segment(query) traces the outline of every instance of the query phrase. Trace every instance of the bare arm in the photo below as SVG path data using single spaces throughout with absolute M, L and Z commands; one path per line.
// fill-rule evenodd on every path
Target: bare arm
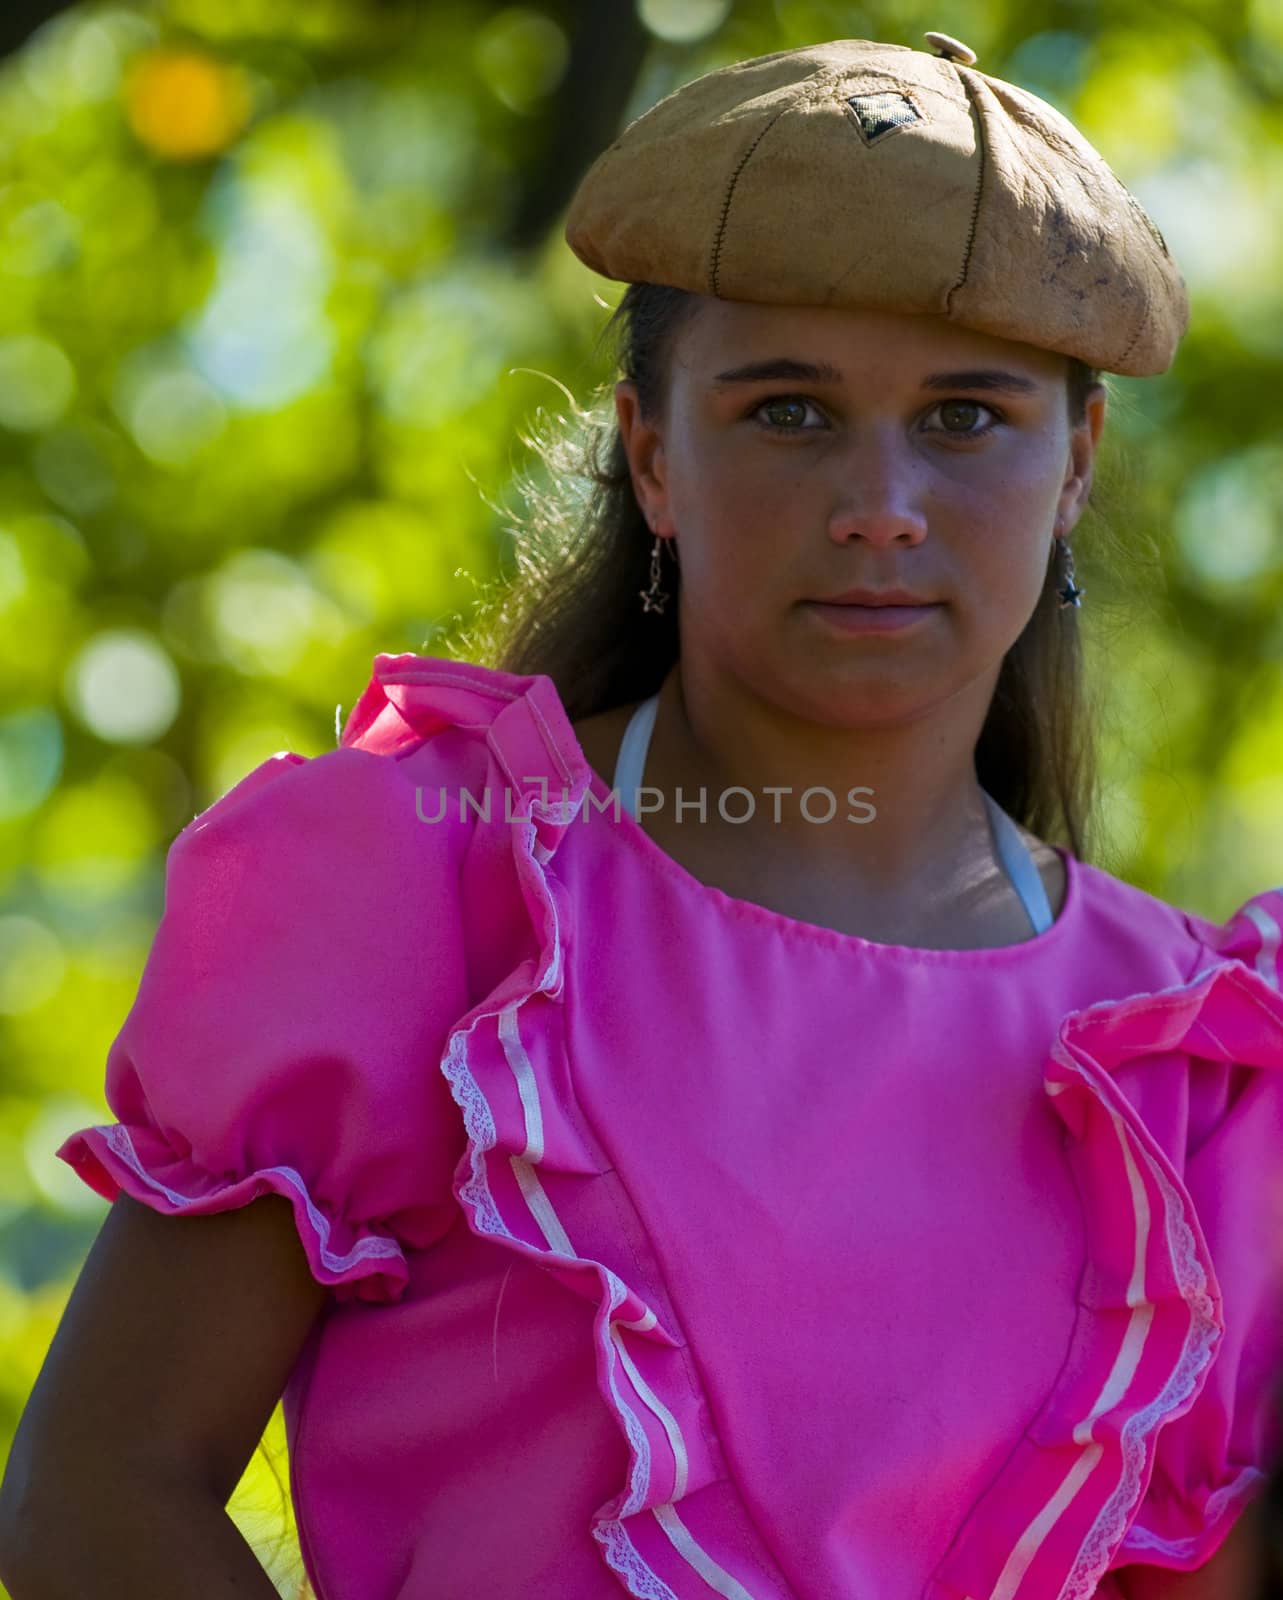
M 185 1600 L 280 1600 L 277 1589 L 230 1517 L 206 1494 L 180 1482 L 164 1482 L 138 1474 L 101 1485 L 89 1499 L 78 1499 L 68 1513 L 55 1547 L 47 1539 L 35 1549 L 0 1555 L 0 1577 L 12 1600 L 138 1600 L 142 1597 L 183 1596 Z
M 270 1600 L 276 1590 L 224 1509 L 260 1439 L 303 1345 L 327 1301 L 327 1290 L 312 1278 L 287 1199 L 271 1193 L 236 1210 L 205 1216 L 162 1215 L 123 1193 L 117 1197 L 82 1269 L 22 1416 L 0 1490 L 0 1574 L 19 1600 L 98 1600 L 125 1594 L 244 1595 L 249 1600 Z

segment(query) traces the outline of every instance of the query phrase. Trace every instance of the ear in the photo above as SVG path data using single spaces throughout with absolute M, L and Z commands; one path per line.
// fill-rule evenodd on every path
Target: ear
M 614 398 L 621 439 L 629 464 L 634 493 L 642 512 L 654 532 L 665 537 L 671 536 L 672 530 L 669 508 L 662 426 L 659 422 L 646 420 L 642 416 L 636 384 L 633 380 L 625 379 L 615 383 Z
M 1085 403 L 1085 415 L 1083 421 L 1074 425 L 1070 432 L 1070 458 L 1067 473 L 1056 508 L 1057 519 L 1063 522 L 1066 537 L 1086 507 L 1093 477 L 1095 457 L 1105 422 L 1108 392 L 1103 385 L 1097 384 L 1090 390 Z

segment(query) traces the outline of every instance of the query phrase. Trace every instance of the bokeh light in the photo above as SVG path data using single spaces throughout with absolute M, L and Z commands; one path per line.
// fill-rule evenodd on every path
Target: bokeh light
M 274 753 L 330 751 L 380 652 L 437 652 L 513 562 L 520 485 L 582 509 L 588 487 L 523 443 L 539 407 L 566 419 L 576 403 L 609 418 L 613 369 L 596 340 L 624 286 L 589 273 L 561 237 L 577 169 L 682 82 L 711 67 L 835 37 L 878 38 L 920 50 L 933 17 L 843 0 L 641 0 L 611 28 L 588 0 L 371 4 L 369 0 L 71 0 L 0 62 L 0 884 L 0 1407 L 14 1417 L 45 1344 L 67 1266 L 104 1207 L 51 1153 L 68 1131 L 101 1120 L 104 1058 L 129 1008 L 164 905 L 166 856 L 178 831 Z M 1110 375 L 1110 422 L 1090 512 L 1073 539 L 1088 597 L 1080 620 L 1101 700 L 1103 793 L 1094 858 L 1154 894 L 1217 919 L 1283 872 L 1283 412 L 1283 262 L 1283 7 L 1275 0 L 1153 17 L 1115 8 L 987 6 L 956 26 L 983 70 L 1024 83 L 1083 126 L 1161 228 L 1191 290 L 1192 323 L 1170 372 L 1141 380 Z M 12 1242 L 35 1217 L 47 1230 L 19 1261 Z M 1153 546 L 1157 571 L 1130 563 Z
M 18 431 L 34 431 L 47 427 L 67 410 L 76 392 L 75 369 L 62 350 L 50 339 L 31 334 L 19 334 L 0 339 L 0 426 Z
M 644 25 L 659 39 L 676 44 L 689 44 L 705 38 L 721 27 L 731 12 L 731 0 L 637 0 L 637 11 Z
M 0 1015 L 15 1016 L 36 1009 L 56 993 L 62 982 L 66 964 L 60 942 L 51 929 L 32 917 L 20 915 L 0 916 Z
M 524 112 L 555 90 L 566 69 L 570 49 L 564 30 L 546 13 L 529 7 L 511 7 L 497 13 L 479 31 L 474 52 L 480 75 L 497 97 L 514 112 Z
M 125 110 L 135 135 L 154 154 L 172 160 L 206 159 L 227 147 L 243 129 L 253 109 L 246 76 L 236 64 L 217 60 L 205 52 L 184 48 L 162 47 L 141 53 L 130 66 Z
M 57 714 L 50 707 L 36 707 L 14 712 L 0 718 L 0 821 L 6 821 L 34 811 L 53 790 L 61 774 L 64 749 L 62 726 Z
M 77 653 L 68 669 L 65 685 L 66 699 L 81 722 L 100 739 L 118 743 L 151 742 L 167 731 L 177 714 L 182 698 L 179 677 L 169 654 L 155 638 L 140 630 L 111 629 L 94 636 Z

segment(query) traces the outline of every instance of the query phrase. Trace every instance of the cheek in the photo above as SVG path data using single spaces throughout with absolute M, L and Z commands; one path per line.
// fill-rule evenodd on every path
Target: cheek
M 693 425 L 682 431 L 680 448 L 670 456 L 670 471 L 680 482 L 682 495 L 706 501 L 712 497 L 750 509 L 762 499 L 775 505 L 807 489 L 806 449 L 764 439 L 759 431 L 755 436 L 752 423 L 732 418 L 709 426 Z
M 1051 550 L 1051 526 L 1055 495 L 1048 472 L 1039 471 L 1037 462 L 1004 463 L 995 460 L 989 472 L 976 472 L 964 487 L 954 484 L 940 495 L 942 522 L 966 531 L 960 535 L 967 555 L 976 565 L 1005 576 L 1005 586 L 1026 590 L 1034 573 L 1034 589 Z
M 715 610 L 742 614 L 759 613 L 770 607 L 773 597 L 787 594 L 796 583 L 797 556 L 790 553 L 779 522 L 764 514 L 762 506 L 730 496 L 715 505 L 705 505 L 701 521 L 689 525 L 681 536 L 682 583 L 699 604 Z
M 1009 529 L 1006 537 L 989 539 L 979 549 L 973 570 L 986 589 L 1006 603 L 1018 602 L 1027 599 L 1031 606 L 1041 586 L 1047 554 L 1041 543 L 1035 541 L 1027 528 Z
M 759 453 L 718 442 L 670 458 L 669 495 L 685 575 L 694 583 L 713 583 L 725 591 L 758 590 L 763 579 L 796 563 L 796 553 L 789 550 L 790 529 L 800 527 L 797 471 L 781 472 L 778 465 L 764 471 Z
M 986 649 L 1005 652 L 1023 632 L 1038 603 L 1045 579 L 1047 555 L 1040 542 L 1033 540 L 1026 529 L 1019 529 L 1009 538 L 992 541 L 980 559 L 970 566 L 965 580 L 967 595 L 963 610 L 970 614 L 975 635 L 987 641 Z

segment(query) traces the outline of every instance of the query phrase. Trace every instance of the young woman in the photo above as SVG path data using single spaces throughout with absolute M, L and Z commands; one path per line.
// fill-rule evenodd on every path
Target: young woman
M 1083 859 L 1092 788 L 1070 535 L 1087 506 L 1107 402 L 1102 371 L 1162 372 L 1187 322 L 1184 287 L 1159 234 L 1076 130 L 1036 98 L 971 69 L 967 47 L 933 34 L 939 55 L 851 39 L 743 63 L 690 84 L 632 125 L 584 179 L 567 230 L 581 258 L 628 283 L 616 424 L 578 540 L 550 567 L 528 566 L 494 663 L 382 654 L 334 752 L 267 760 L 180 834 L 169 855 L 165 916 L 106 1072 L 114 1124 L 79 1131 L 58 1152 L 113 1205 L 29 1404 L 7 1479 L 15 1600 L 82 1569 L 54 1537 L 60 1507 L 88 1520 L 120 1592 L 156 1592 L 181 1547 L 188 1593 L 270 1592 L 221 1512 L 282 1391 L 302 1552 L 320 1600 L 534 1595 L 849 1600 L 1257 1599 L 1263 1540 L 1255 1519 L 1277 1451 L 1283 1340 L 1283 889 L 1259 892 L 1220 925 L 1160 901 Z

